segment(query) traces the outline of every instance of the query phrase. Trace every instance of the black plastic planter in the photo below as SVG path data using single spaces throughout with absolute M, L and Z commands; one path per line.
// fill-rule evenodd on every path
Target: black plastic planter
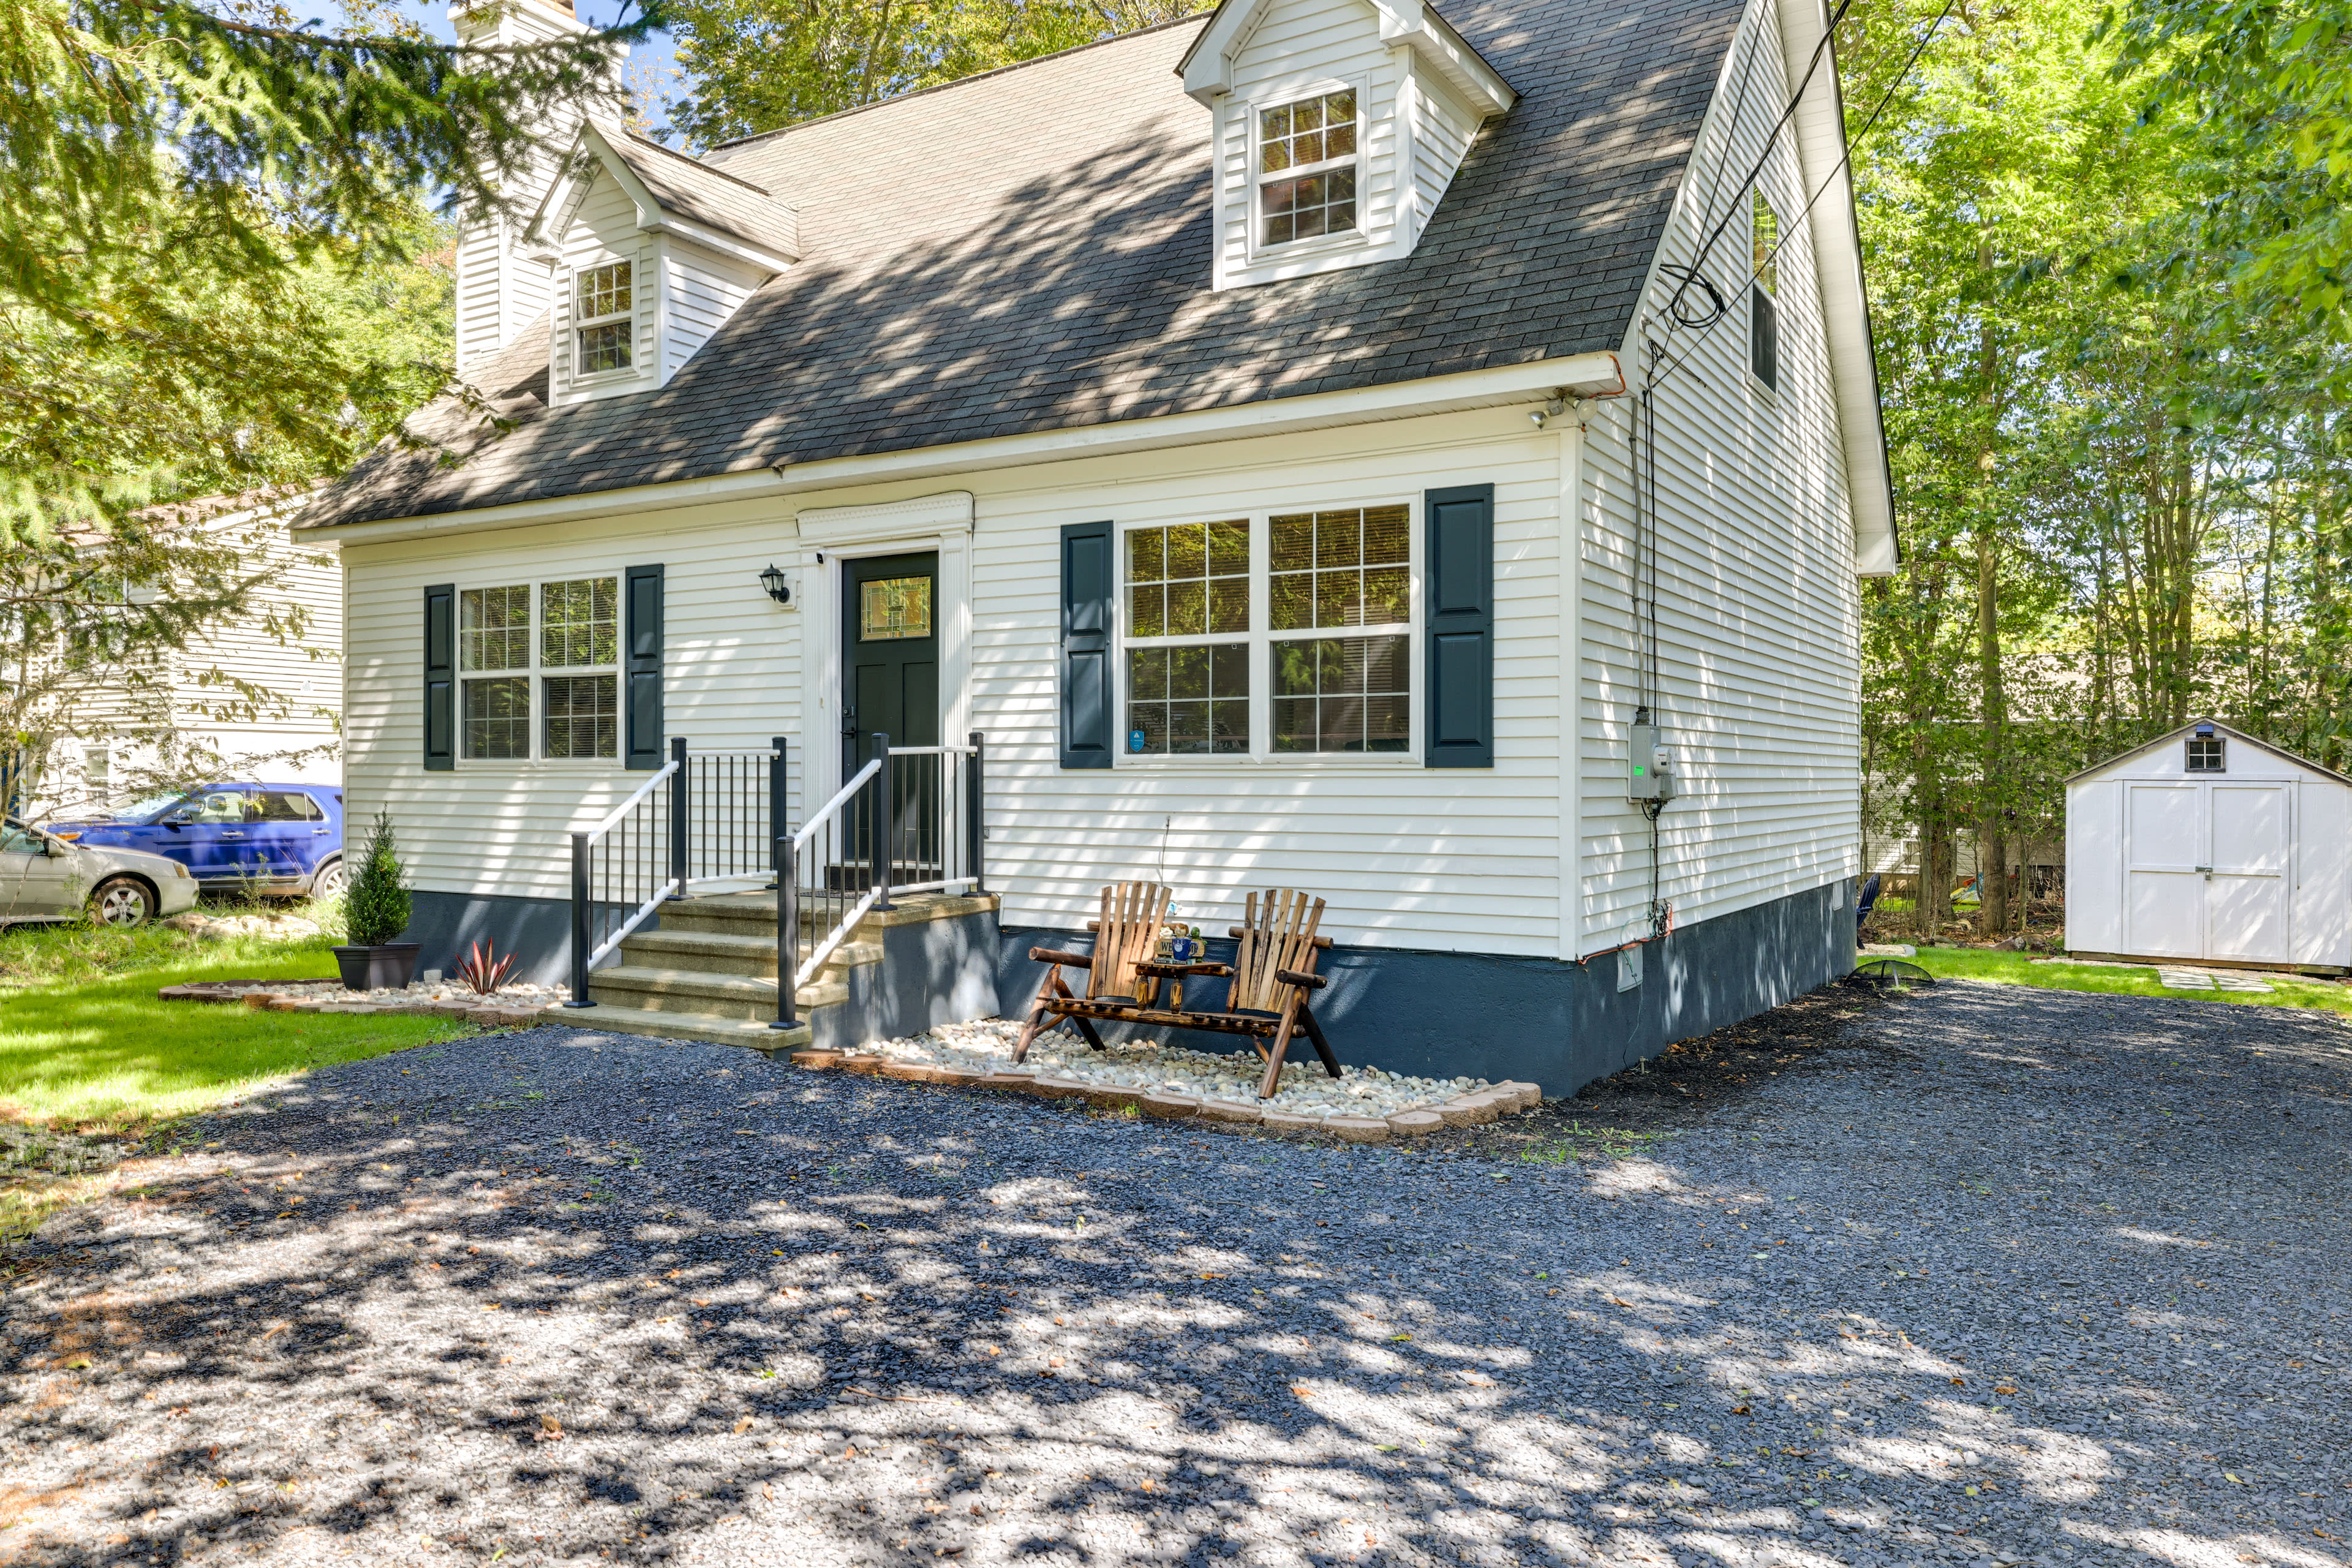
M 397 942 L 369 946 L 337 946 L 332 948 L 344 988 L 357 991 L 403 988 L 412 982 L 421 944 L 414 942 Z

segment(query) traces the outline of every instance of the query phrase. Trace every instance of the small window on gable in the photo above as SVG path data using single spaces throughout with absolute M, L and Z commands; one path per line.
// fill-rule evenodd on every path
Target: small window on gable
M 2186 743 L 2185 771 L 2193 773 L 2219 773 L 2226 772 L 2225 741 L 2219 736 L 2200 734 L 2189 739 Z
M 1271 246 L 1357 229 L 1357 156 L 1360 141 L 1357 92 L 1349 88 L 1259 111 L 1258 198 L 1264 244 Z
M 575 375 L 588 375 L 632 368 L 634 324 L 632 296 L 632 263 L 618 262 L 583 270 L 577 274 L 574 315 L 577 346 Z
M 1777 215 L 1759 191 L 1752 193 L 1752 270 L 1755 274 L 1751 290 L 1751 368 L 1756 377 L 1769 388 L 1777 390 L 1778 372 L 1777 332 L 1777 254 L 1781 242 Z

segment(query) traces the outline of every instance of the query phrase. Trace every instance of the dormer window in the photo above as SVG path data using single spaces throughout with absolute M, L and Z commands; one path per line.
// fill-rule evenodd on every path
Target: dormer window
M 577 374 L 583 375 L 631 369 L 633 363 L 634 320 L 632 300 L 632 264 L 625 261 L 583 269 L 577 274 L 574 318 L 577 338 Z
M 1358 93 L 1351 87 L 1259 111 L 1258 188 L 1265 244 L 1269 246 L 1357 230 L 1358 154 L 1360 142 Z

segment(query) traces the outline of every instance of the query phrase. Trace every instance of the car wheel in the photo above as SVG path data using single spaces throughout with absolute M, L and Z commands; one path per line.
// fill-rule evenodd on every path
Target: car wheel
M 310 896 L 320 899 L 340 898 L 347 889 L 348 877 L 342 861 L 339 858 L 323 864 L 314 872 L 310 888 Z
M 92 919 L 99 923 L 121 927 L 131 927 L 144 924 L 154 912 L 154 897 L 144 885 L 131 878 L 118 877 L 100 884 L 92 895 L 89 907 Z

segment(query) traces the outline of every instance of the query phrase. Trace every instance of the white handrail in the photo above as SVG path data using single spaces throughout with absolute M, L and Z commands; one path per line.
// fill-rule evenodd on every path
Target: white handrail
M 859 922 L 878 899 L 879 889 L 869 888 L 863 897 L 824 937 L 814 946 L 811 955 L 795 972 L 794 980 L 795 990 L 809 984 L 834 952 L 848 940 Z
M 888 748 L 892 757 L 917 755 L 969 755 L 977 754 L 977 749 L 967 745 L 899 746 L 894 743 Z
M 675 774 L 677 770 L 677 763 L 673 759 L 651 776 L 644 784 L 593 827 L 586 831 L 591 842 L 602 837 L 614 826 L 635 806 L 650 794 L 656 786 Z
M 678 884 L 675 878 L 665 881 L 639 909 L 604 942 L 591 952 L 589 962 L 592 966 L 614 949 L 660 906 L 671 892 L 678 890 Z
M 837 814 L 866 783 L 880 771 L 882 764 L 878 758 L 868 763 L 822 807 L 815 813 L 794 833 L 793 843 L 795 850 L 804 847 L 813 832 L 828 818 Z

